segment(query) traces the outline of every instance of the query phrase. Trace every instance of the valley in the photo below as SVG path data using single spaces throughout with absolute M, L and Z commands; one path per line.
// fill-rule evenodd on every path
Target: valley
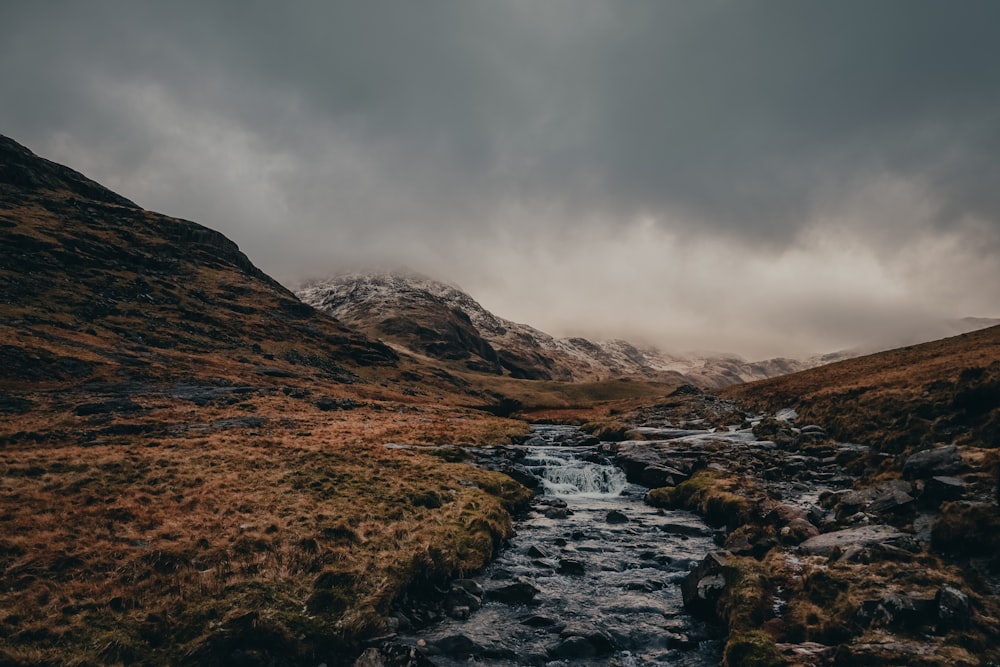
M 150 212 L 68 168 L 48 161 L 0 136 L 0 663 L 7 665 L 450 665 L 476 658 L 487 664 L 680 665 L 994 665 L 1000 663 L 1000 512 L 1000 326 L 866 356 L 749 362 L 728 356 L 681 357 L 619 341 L 563 339 L 496 317 L 455 287 L 410 274 L 354 274 L 308 284 L 294 294 L 255 266 L 230 239 L 199 224 Z

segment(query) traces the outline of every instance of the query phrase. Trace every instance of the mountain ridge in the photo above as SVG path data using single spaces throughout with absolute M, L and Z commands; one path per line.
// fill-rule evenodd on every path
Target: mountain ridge
M 438 359 L 464 361 L 470 370 L 538 380 L 585 381 L 630 377 L 662 381 L 683 381 L 709 388 L 762 379 L 803 369 L 817 362 L 780 358 L 751 362 L 730 354 L 684 356 L 668 354 L 649 346 L 639 346 L 625 340 L 593 341 L 579 336 L 559 338 L 525 324 L 520 324 L 493 314 L 457 286 L 408 271 L 350 272 L 304 283 L 295 292 L 302 301 L 393 345 Z

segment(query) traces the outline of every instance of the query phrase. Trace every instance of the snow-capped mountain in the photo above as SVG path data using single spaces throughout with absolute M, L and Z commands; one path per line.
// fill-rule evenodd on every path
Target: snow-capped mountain
M 649 347 L 640 347 L 623 340 L 593 341 L 581 337 L 557 338 L 525 324 L 516 323 L 494 315 L 458 287 L 413 273 L 382 272 L 344 274 L 308 283 L 296 292 L 303 301 L 346 323 L 409 352 L 461 363 L 472 370 L 521 378 L 571 381 L 629 377 L 690 382 L 706 387 L 719 387 L 798 371 L 810 366 L 807 362 L 781 358 L 752 363 L 734 355 L 677 356 Z

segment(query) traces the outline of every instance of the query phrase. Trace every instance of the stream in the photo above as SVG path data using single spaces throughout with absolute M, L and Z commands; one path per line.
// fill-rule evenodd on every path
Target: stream
M 541 425 L 533 427 L 533 446 L 525 446 L 519 464 L 542 481 L 529 515 L 517 523 L 515 536 L 492 564 L 465 585 L 485 594 L 482 609 L 471 610 L 467 618 L 449 618 L 420 632 L 399 638 L 403 643 L 420 647 L 434 664 L 444 667 L 474 664 L 506 666 L 539 665 L 604 665 L 639 666 L 659 664 L 694 666 L 719 665 L 721 643 L 713 640 L 709 630 L 684 612 L 679 583 L 692 567 L 714 548 L 713 531 L 691 512 L 656 510 L 642 502 L 646 488 L 628 483 L 624 473 L 601 458 L 595 447 L 558 444 L 577 433 L 576 427 Z

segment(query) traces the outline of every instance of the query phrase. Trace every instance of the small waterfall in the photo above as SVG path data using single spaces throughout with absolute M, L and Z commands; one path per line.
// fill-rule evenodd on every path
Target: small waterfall
M 628 484 L 624 472 L 614 466 L 598 464 L 575 458 L 580 453 L 566 447 L 534 447 L 524 459 L 525 466 L 542 480 L 546 495 L 561 497 L 597 498 L 619 496 Z

